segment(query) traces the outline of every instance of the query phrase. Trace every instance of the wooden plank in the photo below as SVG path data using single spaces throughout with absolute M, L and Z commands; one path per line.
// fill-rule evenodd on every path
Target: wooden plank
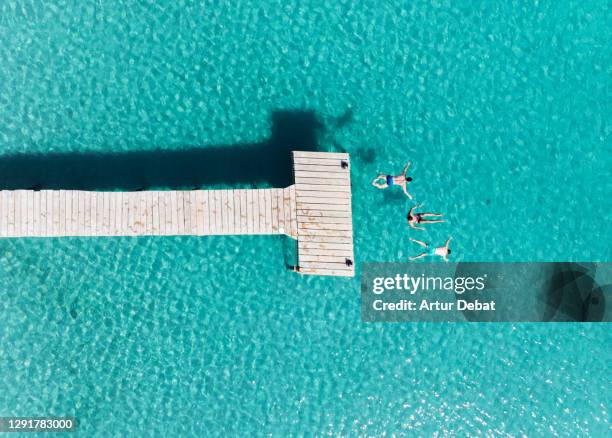
M 143 190 L 138 192 L 134 192 L 135 213 L 134 230 L 134 235 L 142 235 L 146 227 L 144 206 L 143 203 L 143 197 L 145 193 Z
M 233 190 L 234 206 L 234 232 L 237 234 L 244 234 L 241 221 L 241 213 L 242 203 L 240 194 L 242 190 Z
M 259 190 L 257 189 L 252 191 L 252 204 L 253 208 L 252 213 L 253 215 L 252 219 L 253 223 L 253 234 L 259 234 L 260 228 L 260 216 L 259 207 L 260 209 L 259 200 Z
M 283 202 L 284 218 L 285 228 L 284 233 L 291 236 L 291 230 L 292 214 L 294 210 L 291 205 L 291 197 L 289 188 L 285 188 L 283 191 Z
M 351 230 L 336 230 L 318 229 L 320 228 L 314 229 L 305 229 L 300 227 L 299 231 L 300 241 L 303 236 L 315 236 L 338 237 L 348 237 L 352 238 L 353 234 Z
M 295 181 L 296 185 L 306 184 L 307 185 L 326 185 L 333 188 L 338 191 L 340 187 L 350 187 L 350 179 L 346 178 L 339 178 L 317 177 L 310 177 L 296 176 Z
M 108 192 L 109 202 L 109 235 L 116 235 L 117 233 L 116 226 L 117 228 L 117 206 L 116 208 L 118 195 L 116 192 Z
M 43 228 L 44 226 L 44 236 L 51 236 L 52 234 L 51 220 L 52 212 L 52 204 L 51 199 L 50 190 L 41 190 L 42 207 L 40 207 L 44 209 L 44 215 L 43 219 L 44 223 Z
M 279 214 L 278 193 L 278 189 L 273 189 L 270 191 L 271 203 L 271 224 L 272 230 L 271 230 L 274 234 L 278 233 L 279 223 Z
M 298 224 L 299 230 L 337 230 L 352 231 L 352 225 L 345 223 L 338 224 L 334 223 L 312 223 L 307 222 Z
M 84 193 L 88 200 L 89 204 L 88 208 L 89 214 L 89 223 L 88 232 L 85 234 L 88 236 L 94 236 L 96 232 L 95 230 L 97 217 L 96 216 L 97 211 L 96 198 L 96 192 L 86 191 Z
M 354 238 L 343 236 L 318 236 L 304 235 L 301 233 L 299 233 L 299 241 L 302 242 L 327 243 L 341 243 L 352 244 Z
M 31 224 L 31 217 L 32 213 L 31 208 L 31 196 L 30 198 L 31 191 L 27 190 L 22 193 L 22 218 L 24 222 L 23 229 L 23 236 L 31 236 L 31 230 L 30 232 Z
M 311 268 L 300 268 L 300 274 L 313 275 L 332 276 L 336 276 L 353 277 L 354 275 L 354 271 L 350 270 L 323 269 Z
M 310 176 L 306 173 L 316 173 L 315 177 L 329 175 L 334 178 L 339 177 L 343 178 L 351 174 L 348 168 L 342 168 L 341 164 L 341 160 L 337 160 L 335 166 L 314 164 L 294 164 L 294 169 L 295 175 L 306 176 Z
M 290 236 L 297 236 L 297 219 L 296 212 L 297 208 L 296 203 L 295 186 L 293 185 L 289 187 L 290 201 L 290 213 L 291 227 L 291 231 Z
M 11 236 L 10 225 L 9 225 L 11 218 L 11 192 L 7 191 L 3 191 L 3 203 L 4 207 L 3 208 L 5 236 Z
M 297 178 L 304 179 L 326 179 L 337 180 L 341 181 L 345 184 L 349 184 L 349 173 L 347 172 L 342 173 L 336 172 L 314 171 L 312 170 L 301 170 L 295 172 L 295 177 L 297 182 Z
M 21 191 L 14 191 L 14 234 L 17 238 L 22 236 L 22 223 L 21 214 L 22 210 L 21 201 L 22 197 L 21 195 Z
M 159 191 L 160 208 L 160 235 L 165 235 L 163 236 L 171 235 L 172 231 L 172 219 L 171 206 L 170 191 Z
M 294 165 L 309 165 L 307 164 L 322 166 L 338 167 L 339 165 L 341 168 L 341 162 L 344 159 L 325 157 L 310 157 L 308 158 L 300 156 L 294 156 L 293 161 Z M 348 157 L 343 161 L 349 161 Z
M 29 226 L 27 218 L 28 214 L 27 209 L 27 191 L 23 190 L 19 190 L 19 205 L 21 210 L 20 212 L 21 222 L 20 226 L 21 232 L 21 236 L 28 236 L 28 230 Z
M 195 220 L 195 228 L 194 233 L 197 235 L 204 235 L 204 225 L 203 194 L 202 190 L 194 190 L 195 198 L 194 202 Z
M 166 235 L 166 211 L 165 198 L 164 191 L 157 191 L 157 199 L 158 219 L 159 223 L 158 228 L 158 235 L 162 236 Z
M 182 235 L 185 234 L 185 219 L 184 196 L 184 191 L 175 191 L 176 197 L 177 219 L 177 233 Z
M 135 220 L 135 206 L 133 192 L 127 192 L 123 194 L 124 206 L 126 210 L 127 214 L 126 223 L 124 224 L 124 228 L 126 235 L 134 235 L 134 229 L 133 224 Z
M 257 192 L 257 196 L 259 208 L 259 234 L 267 234 L 266 223 L 266 190 L 260 189 Z
M 305 248 L 298 248 L 298 258 L 303 257 L 322 257 L 326 256 L 333 257 L 343 257 L 353 259 L 353 250 L 340 249 L 330 250 L 319 249 Z
M 151 194 L 151 200 L 152 206 L 151 210 L 152 218 L 152 235 L 160 235 L 160 219 L 159 196 L 159 191 L 153 191 Z
M 141 235 L 145 234 L 146 230 L 146 200 L 145 202 L 146 191 L 140 191 L 134 193 L 135 197 L 136 209 L 136 219 L 134 225 L 134 230 L 136 235 Z
M 228 211 L 227 206 L 228 208 L 228 194 L 227 190 L 220 190 L 221 204 L 221 208 L 220 206 L 221 214 L 221 231 L 223 234 L 227 234 L 229 229 Z
M 353 243 L 327 243 L 309 242 L 305 242 L 298 239 L 298 247 L 301 251 L 301 249 L 332 250 L 348 250 L 353 251 Z
M 78 200 L 78 191 L 74 190 L 70 190 L 69 193 L 70 202 L 69 203 L 70 207 L 69 208 L 70 212 L 69 223 L 69 228 L 70 236 L 74 236 L 77 235 L 78 229 L 78 207 L 79 209 Z M 40 224 L 42 218 L 39 218 L 39 230 L 41 229 Z M 40 204 L 41 200 L 40 195 L 38 202 Z M 41 209 L 39 205 L 39 210 Z
M 261 189 L 260 192 L 260 198 L 261 206 L 262 210 L 260 216 L 262 222 L 261 231 L 262 234 L 271 234 L 271 203 L 268 197 L 269 195 L 269 189 Z
M 14 204 L 14 191 L 7 191 L 6 193 L 7 197 L 6 201 L 7 211 L 7 236 L 14 236 L 15 229 L 14 224 L 15 219 Z
M 38 194 L 40 201 L 40 222 L 39 226 L 40 230 L 40 236 L 47 236 L 47 190 L 41 190 Z M 10 213 L 10 211 L 6 213 Z
M 102 202 L 102 225 L 99 231 L 100 235 L 106 236 L 111 235 L 110 230 L 110 209 L 109 204 L 110 200 L 110 196 L 109 192 L 101 192 Z
M 253 234 L 255 229 L 254 220 L 253 190 L 246 190 L 246 210 L 247 232 L 249 234 Z
M 66 200 L 66 214 L 68 225 L 68 229 L 66 232 L 71 236 L 79 236 L 79 192 L 76 190 L 69 190 Z M 39 202 L 42 202 L 42 196 L 39 200 Z M 42 223 L 42 216 L 41 219 L 41 225 Z M 42 212 L 42 206 L 41 209 Z
M 67 235 L 66 230 L 67 232 L 67 214 L 68 216 L 67 207 L 67 196 L 68 192 L 65 190 L 59 190 L 60 198 L 60 226 L 59 231 L 60 235 L 65 236 Z
M 307 216 L 298 214 L 297 216 L 298 224 L 307 223 L 344 223 L 351 224 L 351 218 L 347 216 L 343 217 L 314 216 Z
M 295 183 L 296 190 L 300 192 L 314 191 L 319 192 L 333 192 L 348 193 L 350 196 L 351 188 L 349 184 L 335 185 L 317 184 L 299 183 Z
M 27 231 L 27 235 L 34 236 L 34 220 L 33 197 L 33 191 L 29 190 L 26 192 L 27 198 L 26 205 L 27 211 L 27 220 L 28 226 Z
M 327 191 L 305 190 L 301 190 L 300 186 L 296 186 L 296 191 L 297 199 L 299 200 L 302 198 L 312 198 L 319 199 L 323 198 L 328 199 L 333 199 L 348 200 L 348 203 L 350 203 L 351 197 L 351 193 L 347 191 L 346 192 L 338 191 Z
M 121 225 L 121 213 L 120 209 L 121 201 L 120 193 L 116 192 L 112 192 L 110 199 L 110 205 L 111 227 L 111 231 L 114 235 L 118 235 Z
M 336 159 L 340 159 L 349 160 L 349 153 L 320 152 L 298 151 L 293 151 L 293 157 L 296 158 L 300 157 L 301 158 L 313 158 Z
M 40 236 L 40 191 L 33 191 L 32 194 L 32 235 L 36 236 Z M 2 216 L 2 207 L 0 207 L 0 219 Z M 0 227 L 0 235 L 4 235 L 2 232 L 2 227 Z
M 223 230 L 222 205 L 222 196 L 220 190 L 215 190 L 213 193 L 214 204 L 215 222 L 215 234 L 222 234 Z
M 240 209 L 240 226 L 241 234 L 248 234 L 248 220 L 247 195 L 247 191 L 243 189 L 239 189 Z
M 300 265 L 304 262 L 329 262 L 345 264 L 347 258 L 351 259 L 351 256 L 344 256 L 335 254 L 329 255 L 313 255 L 306 253 L 300 253 L 298 257 Z
M 227 218 L 228 228 L 227 230 L 228 234 L 234 234 L 236 229 L 235 224 L 235 208 L 236 210 L 235 201 L 235 195 L 234 190 L 227 190 Z
M 210 233 L 211 225 L 210 220 L 210 202 L 209 198 L 210 192 L 208 191 L 203 191 L 202 202 L 203 200 L 203 223 L 204 233 L 206 234 Z
M 342 211 L 350 214 L 350 209 L 348 205 L 336 204 L 314 203 L 306 203 L 298 201 L 296 205 L 297 209 L 307 209 L 323 211 Z
M 183 234 L 187 235 L 191 234 L 191 203 L 190 199 L 191 195 L 191 191 L 181 191 L 183 199 L 183 203 L 184 225 L 184 229 Z
M 21 196 L 19 191 L 14 191 L 14 210 L 15 214 L 14 227 L 15 231 L 14 232 L 16 237 L 22 236 L 21 226 L 22 222 L 21 217 Z
M 53 233 L 56 237 L 61 235 L 60 218 L 61 209 L 60 200 L 60 190 L 54 190 L 53 193 Z
M 5 237 L 7 236 L 7 225 L 5 213 L 6 211 L 6 206 L 5 195 L 6 191 L 2 190 L 0 192 L 0 236 Z
M 189 207 L 190 215 L 190 223 L 189 234 L 194 235 L 198 235 L 197 208 L 197 191 L 193 190 L 189 192 L 189 201 L 190 209 Z
M 129 227 L 130 225 L 130 204 L 129 193 L 121 193 L 121 222 L 120 235 L 130 235 Z
M 115 235 L 119 235 L 121 230 L 123 216 L 122 209 L 122 192 L 114 192 L 111 201 L 111 207 L 113 216 L 114 216 L 112 220 L 113 224 L 113 232 Z
M 105 235 L 104 232 L 104 192 L 94 192 L 96 201 L 96 224 L 94 229 L 97 236 Z
M 298 192 L 297 195 L 297 203 L 302 205 L 309 204 L 313 204 L 315 205 L 320 204 L 333 205 L 338 206 L 338 210 L 345 210 L 350 208 L 351 201 L 349 197 L 333 197 L 311 196 L 306 196 Z
M 347 266 L 344 258 L 341 262 L 332 262 L 312 261 L 300 260 L 299 263 L 300 268 L 330 269 L 337 270 L 342 270 L 354 272 L 353 266 Z
M 95 222 L 95 216 L 92 217 L 93 208 L 92 203 L 92 193 L 88 191 L 83 191 L 82 194 L 85 200 L 85 229 L 83 235 L 88 236 L 92 235 L 92 222 Z
M 111 208 L 111 203 L 112 193 L 105 191 L 103 194 L 103 217 L 104 229 L 103 231 L 105 236 L 111 236 L 113 235 L 111 227 L 112 217 L 111 219 L 111 214 L 113 214 L 113 210 Z
M 143 209 L 143 233 L 146 235 L 152 235 L 153 224 L 152 223 L 152 202 L 151 191 L 145 191 L 141 192 L 142 197 L 141 200 L 141 205 Z
M 168 203 L 169 210 L 167 213 L 170 219 L 169 227 L 170 235 L 177 235 L 180 233 L 179 216 L 178 197 L 176 191 L 168 191 L 169 199 L 169 205 Z

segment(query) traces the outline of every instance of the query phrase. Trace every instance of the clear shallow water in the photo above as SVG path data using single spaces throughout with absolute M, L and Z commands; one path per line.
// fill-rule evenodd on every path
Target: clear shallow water
M 360 6 L 331 2 L 299 5 L 247 3 L 231 6 L 196 5 L 187 1 L 165 6 L 100 1 L 93 5 L 65 1 L 0 5 L 0 145 L 3 156 L 19 153 L 147 151 L 262 142 L 270 137 L 274 111 L 313 110 L 327 130 L 319 135 L 320 150 L 348 150 L 353 160 L 354 225 L 357 261 L 402 260 L 415 252 L 403 220 L 409 204 L 400 194 L 378 192 L 368 185 L 377 172 L 400 170 L 406 160 L 413 159 L 413 193 L 429 209 L 446 213 L 450 222 L 419 236 L 434 243 L 453 235 L 455 260 L 610 260 L 611 187 L 610 108 L 610 9 L 606 2 L 555 2 L 467 5 L 436 1 L 405 6 L 362 2 Z M 428 434 L 439 431 L 607 436 L 610 430 L 609 325 L 380 325 L 359 323 L 358 279 L 301 278 L 283 269 L 288 243 L 273 237 L 215 237 L 211 238 L 10 240 L 0 241 L 0 411 L 5 415 L 76 414 L 84 434 L 227 435 L 322 433 L 347 435 Z M 349 107 L 353 115 L 341 128 L 335 125 Z

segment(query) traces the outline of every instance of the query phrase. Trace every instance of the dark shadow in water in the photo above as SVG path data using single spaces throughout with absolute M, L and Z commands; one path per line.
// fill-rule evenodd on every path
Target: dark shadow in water
M 125 190 L 143 190 L 156 188 L 179 189 L 194 189 L 219 184 L 241 187 L 263 186 L 284 187 L 293 183 L 291 150 L 318 151 L 318 139 L 324 128 L 314 111 L 275 111 L 272 115 L 272 130 L 270 139 L 260 143 L 210 146 L 202 147 L 187 145 L 177 150 L 154 150 L 112 153 L 60 153 L 24 154 L 0 156 L 0 189 L 22 189 Z

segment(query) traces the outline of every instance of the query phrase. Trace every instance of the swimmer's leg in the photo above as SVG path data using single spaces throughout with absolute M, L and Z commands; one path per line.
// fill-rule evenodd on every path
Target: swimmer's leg
M 382 174 L 381 174 L 372 180 L 372 185 L 380 189 L 384 189 L 388 187 L 388 185 L 386 181 L 386 175 Z
M 421 246 L 425 248 L 429 247 L 428 246 L 426 243 L 415 239 L 411 237 L 410 236 L 410 240 L 415 243 L 416 243 Z
M 441 223 L 445 222 L 445 220 L 421 220 L 420 223 L 422 224 L 426 224 Z
M 443 215 L 444 214 L 428 213 L 421 213 L 421 217 L 442 217 Z
M 427 252 L 424 252 L 416 256 L 409 257 L 409 260 L 414 260 L 422 258 L 426 256 L 427 254 Z

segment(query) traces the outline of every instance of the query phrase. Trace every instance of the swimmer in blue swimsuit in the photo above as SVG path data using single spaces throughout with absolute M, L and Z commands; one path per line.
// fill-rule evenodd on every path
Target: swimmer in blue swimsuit
M 395 186 L 401 186 L 405 194 L 411 199 L 413 199 L 412 195 L 408 192 L 407 188 L 407 184 L 411 182 L 412 178 L 406 176 L 409 167 L 412 162 L 408 162 L 404 168 L 401 174 L 396 176 L 384 174 L 380 174 L 372 181 L 372 185 L 380 189 L 385 189 L 389 187 Z
M 440 247 L 430 247 L 427 243 L 411 238 L 409 239 L 426 249 L 425 251 L 417 255 L 418 256 L 409 257 L 409 260 L 414 260 L 428 256 L 439 256 L 448 262 L 448 255 L 452 253 L 449 247 L 449 244 L 453 237 L 449 237 L 446 242 L 444 246 Z

